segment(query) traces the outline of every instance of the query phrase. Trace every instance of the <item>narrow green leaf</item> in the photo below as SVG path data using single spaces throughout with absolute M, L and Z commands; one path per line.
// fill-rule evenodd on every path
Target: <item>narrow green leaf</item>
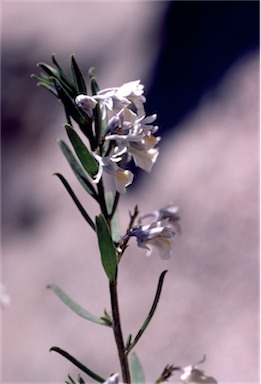
M 50 77 L 54 77 L 59 78 L 59 71 L 53 67 L 47 64 L 43 63 L 38 63 L 37 66 L 41 67 Z
M 101 213 L 99 216 L 96 216 L 96 229 L 98 240 L 101 257 L 103 267 L 108 277 L 111 282 L 115 281 L 117 269 L 117 263 L 115 246 L 111 237 L 110 230 L 104 217 Z
M 77 106 L 73 99 L 71 97 L 61 84 L 59 80 L 54 77 L 52 77 L 58 95 L 61 101 L 64 105 L 66 111 L 68 115 L 72 117 L 79 125 L 85 125 L 85 119 L 80 110 Z
M 97 324 L 103 325 L 105 326 L 109 326 L 107 322 L 104 321 L 87 311 L 72 299 L 60 288 L 57 286 L 53 284 L 47 286 L 47 288 L 51 289 L 63 303 L 67 305 L 72 311 L 81 317 Z
M 136 353 L 132 353 L 134 354 L 131 354 L 131 358 L 130 362 L 131 364 L 131 368 L 132 384 L 144 384 L 145 382 L 145 377 L 143 369 L 140 361 Z
M 156 310 L 159 300 L 162 289 L 163 284 L 165 275 L 168 271 L 166 270 L 162 272 L 159 278 L 158 284 L 156 292 L 153 303 L 150 310 L 148 315 L 133 341 L 126 352 L 127 354 L 132 350 L 139 340 L 142 335 L 149 324 Z
M 32 74 L 31 77 L 32 78 L 36 79 L 38 82 L 37 81 L 37 86 L 39 86 L 43 87 L 47 89 L 51 92 L 57 97 L 58 97 L 58 95 L 55 88 L 52 80 L 47 76 L 43 74 L 41 74 L 41 77 L 34 74 Z
M 60 75 L 60 71 L 55 68 L 47 64 L 43 63 L 40 63 L 36 65 L 40 66 L 48 75 L 49 76 L 49 80 L 52 79 L 56 79 L 56 81 L 58 81 L 63 90 L 68 94 L 74 99 L 77 95 L 77 90 L 72 87 L 74 86 L 62 77 Z
M 38 86 L 45 88 L 48 90 L 57 97 L 58 97 L 58 95 L 56 91 L 55 87 L 52 86 L 47 84 L 47 83 L 42 82 L 38 82 L 37 85 Z
M 98 84 L 94 75 L 94 67 L 91 67 L 89 70 L 90 83 L 92 92 L 92 95 L 96 95 L 98 93 L 99 89 L 99 88 Z
M 92 184 L 88 179 L 87 175 L 86 174 L 70 149 L 64 141 L 60 140 L 58 140 L 58 142 L 63 153 L 70 165 L 74 173 L 78 180 L 86 191 L 97 201 L 98 201 L 98 197 L 96 192 Z
M 85 81 L 81 71 L 78 65 L 74 56 L 73 54 L 71 57 L 71 67 L 74 81 L 78 94 L 87 94 L 87 89 Z
M 66 124 L 65 126 L 68 136 L 75 151 L 82 165 L 86 171 L 92 178 L 97 174 L 98 170 L 98 164 L 90 152 L 76 132 L 70 125 Z
M 67 181 L 61 174 L 57 173 L 53 174 L 58 177 L 62 182 L 68 192 L 72 198 L 82 215 L 88 223 L 92 228 L 95 232 L 95 225 L 94 223 L 83 207 L 78 199 Z
M 94 372 L 92 371 L 67 352 L 58 347 L 53 347 L 49 350 L 52 351 L 54 351 L 60 354 L 67 359 L 84 372 L 93 379 L 101 383 L 102 383 L 106 380 Z
M 70 77 L 69 76 L 63 69 L 59 64 L 56 59 L 54 53 L 52 56 L 52 60 L 56 67 L 57 67 L 59 75 L 59 77 L 68 87 L 70 89 L 74 91 L 74 96 L 75 98 L 76 89 Z

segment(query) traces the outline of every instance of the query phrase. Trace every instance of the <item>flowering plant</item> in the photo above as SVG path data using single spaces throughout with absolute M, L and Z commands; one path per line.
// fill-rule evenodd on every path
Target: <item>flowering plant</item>
M 100 212 L 95 219 L 91 218 L 62 174 L 55 173 L 64 186 L 87 223 L 96 233 L 102 266 L 109 282 L 111 312 L 105 310 L 103 315 L 98 317 L 83 308 L 70 297 L 59 287 L 53 284 L 48 286 L 71 310 L 87 320 L 112 329 L 117 348 L 121 371 L 121 378 L 124 383 L 146 383 L 142 366 L 136 354 L 131 352 L 138 342 L 152 319 L 158 304 L 167 270 L 163 271 L 159 278 L 156 293 L 150 311 L 134 338 L 130 335 L 126 340 L 123 336 L 118 298 L 118 268 L 131 237 L 136 237 L 138 247 L 145 248 L 149 256 L 153 248 L 157 248 L 162 259 L 169 259 L 172 253 L 174 235 L 180 232 L 178 208 L 172 205 L 140 216 L 137 205 L 131 214 L 128 227 L 122 236 L 116 214 L 121 194 L 126 193 L 128 186 L 134 182 L 134 174 L 127 168 L 130 162 L 145 171 L 150 172 L 158 157 L 159 152 L 158 145 L 160 137 L 155 135 L 159 128 L 155 124 L 156 114 L 146 116 L 144 105 L 146 101 L 144 94 L 144 87 L 139 80 L 129 82 L 120 86 L 100 90 L 95 77 L 93 68 L 89 70 L 89 81 L 91 93 L 88 93 L 86 82 L 74 56 L 71 57 L 71 76 L 66 73 L 52 55 L 53 66 L 42 63 L 38 64 L 44 71 L 40 76 L 32 75 L 38 80 L 38 84 L 52 92 L 64 104 L 66 119 L 65 129 L 73 150 L 62 140 L 58 140 L 60 147 L 76 177 L 88 195 L 97 202 Z M 167 365 L 155 383 L 167 381 L 174 371 L 181 371 L 180 381 L 184 383 L 194 382 L 199 383 L 216 383 L 216 380 L 206 375 L 194 364 L 184 368 Z M 55 351 L 69 360 L 88 376 L 100 383 L 117 384 L 120 380 L 120 376 L 117 372 L 106 379 L 92 370 L 67 352 L 58 347 L 52 347 L 50 351 Z M 75 381 L 69 374 L 66 383 L 86 383 L 81 374 Z M 114 181 L 114 188 L 106 186 L 105 173 Z M 149 224 L 144 224 L 144 219 L 150 219 Z

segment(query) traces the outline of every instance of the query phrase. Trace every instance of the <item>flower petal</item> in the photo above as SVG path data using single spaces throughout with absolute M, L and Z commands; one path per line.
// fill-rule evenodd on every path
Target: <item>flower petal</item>
M 115 179 L 116 190 L 120 193 L 125 193 L 126 191 L 126 187 L 130 185 L 132 183 L 134 176 L 132 172 L 128 170 L 122 170 L 121 168 L 117 168 L 119 169 L 115 172 L 114 181 Z
M 98 102 L 96 101 L 94 97 L 91 97 L 87 95 L 86 95 L 81 94 L 76 97 L 75 102 L 91 119 L 93 115 L 93 111 L 92 111 L 96 106 Z

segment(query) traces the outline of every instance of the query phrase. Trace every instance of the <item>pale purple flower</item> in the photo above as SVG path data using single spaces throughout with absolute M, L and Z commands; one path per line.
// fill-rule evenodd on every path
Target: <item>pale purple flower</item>
M 119 167 L 117 163 L 121 161 L 123 159 L 120 157 L 112 157 L 114 156 L 108 157 L 110 156 L 102 157 L 95 154 L 94 155 L 95 159 L 99 162 L 99 167 L 98 172 L 93 181 L 94 183 L 98 183 L 100 180 L 104 171 L 113 176 L 114 181 L 116 190 L 120 193 L 126 193 L 126 189 L 133 181 L 134 176 L 132 172 L 128 170 L 125 170 L 120 167 Z
M 110 119 L 107 132 L 105 139 L 115 141 L 116 145 L 114 149 L 115 155 L 126 147 L 129 160 L 133 158 L 136 166 L 148 172 L 150 172 L 157 159 L 159 152 L 158 148 L 154 148 L 160 140 L 160 137 L 156 137 L 151 133 L 156 131 L 159 127 L 151 125 L 146 125 L 146 122 L 150 123 L 154 121 L 157 115 L 153 115 L 146 118 L 137 118 L 137 115 L 127 108 L 125 108 L 118 113 L 117 115 Z
M 136 237 L 138 247 L 146 249 L 148 257 L 151 253 L 153 248 L 157 248 L 162 259 L 169 259 L 172 253 L 173 249 L 173 244 L 172 240 L 176 233 L 179 232 L 179 225 L 177 229 L 177 221 L 179 220 L 179 216 L 177 214 L 179 208 L 172 206 L 168 207 L 142 215 L 138 221 L 140 225 L 133 228 L 123 239 L 124 242 L 130 237 Z M 147 218 L 151 218 L 154 220 L 148 224 L 142 224 L 142 221 Z
M 165 220 L 167 219 L 169 224 L 175 228 L 178 234 L 181 234 L 181 228 L 178 222 L 180 218 L 178 214 L 178 208 L 179 207 L 170 205 L 157 211 L 153 211 L 145 214 L 140 217 L 139 220 L 139 224 L 140 222 L 141 224 L 144 219 L 152 217 L 155 221 Z
M 173 245 L 171 239 L 175 236 L 175 231 L 172 227 L 168 226 L 167 220 L 163 221 L 156 221 L 150 224 L 138 226 L 133 228 L 131 232 L 126 236 L 131 237 L 136 237 L 137 241 L 138 247 L 143 248 L 147 250 L 147 257 L 151 254 L 152 250 L 154 247 L 158 249 L 160 257 L 163 259 L 169 259 L 172 253 Z
M 117 111 L 133 103 L 137 111 L 137 113 L 140 117 L 143 113 L 144 115 L 144 110 L 143 105 L 146 100 L 143 94 L 144 90 L 144 86 L 140 83 L 140 80 L 124 83 L 122 86 L 118 87 L 109 88 L 99 91 L 97 95 L 102 96 L 106 99 L 107 98 L 112 98 L 113 102 L 113 109 Z
M 87 95 L 83 95 L 81 94 L 76 97 L 75 101 L 78 107 L 79 106 L 91 119 L 93 116 L 93 110 L 96 106 L 98 103 L 98 101 L 93 97 Z
M 125 83 L 119 87 L 106 88 L 98 92 L 97 95 L 90 96 L 86 95 L 78 95 L 75 100 L 76 104 L 81 108 L 88 114 L 88 116 L 92 117 L 92 111 L 99 102 L 102 113 L 102 119 L 106 119 L 107 111 L 111 111 L 112 115 L 118 112 L 123 108 L 125 108 L 131 104 L 133 104 L 136 109 L 138 115 L 141 116 L 145 115 L 143 105 L 146 100 L 143 94 L 144 85 L 140 84 L 140 80 Z

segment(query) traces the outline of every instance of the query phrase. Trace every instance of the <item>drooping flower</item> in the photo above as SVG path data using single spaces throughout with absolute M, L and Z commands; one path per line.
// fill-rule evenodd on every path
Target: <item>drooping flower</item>
M 128 170 L 125 170 L 118 166 L 117 162 L 121 161 L 123 159 L 120 157 L 102 157 L 95 154 L 94 155 L 99 164 L 99 169 L 97 175 L 95 176 L 94 183 L 98 183 L 100 180 L 104 171 L 113 176 L 115 184 L 116 190 L 120 193 L 126 193 L 126 188 L 132 183 L 134 176 L 132 172 Z
M 204 362 L 206 357 L 204 355 L 202 360 L 194 364 L 182 368 L 178 368 L 184 373 L 181 374 L 180 379 L 181 380 L 183 384 L 194 383 L 216 384 L 219 383 L 213 377 L 205 375 L 204 371 L 198 369 L 198 365 Z
M 91 119 L 93 116 L 93 110 L 96 106 L 98 103 L 98 101 L 93 97 L 87 95 L 83 95 L 81 94 L 76 97 L 75 101 L 78 107 L 79 106 Z
M 179 223 L 180 217 L 178 214 L 178 208 L 179 207 L 170 205 L 157 211 L 150 212 L 143 215 L 139 218 L 139 223 L 142 223 L 143 220 L 149 217 L 153 217 L 155 221 L 164 220 L 168 219 L 168 221 L 169 225 L 173 226 L 179 235 L 180 233 L 181 235 L 181 228 Z
M 157 248 L 159 252 L 160 257 L 165 260 L 169 259 L 172 253 L 173 249 L 173 245 L 172 240 L 175 235 L 177 231 L 175 226 L 172 221 L 174 213 L 175 211 L 175 222 L 179 220 L 179 218 L 177 215 L 177 207 L 169 207 L 160 210 L 145 214 L 141 217 L 139 221 L 139 225 L 133 228 L 123 239 L 124 242 L 130 237 L 136 237 L 138 247 L 143 248 L 147 250 L 147 257 L 152 253 L 153 248 Z M 154 219 L 150 224 L 142 225 L 141 223 L 144 219 L 149 217 L 153 217 Z M 168 209 L 169 213 L 166 213 Z
M 133 228 L 131 232 L 127 235 L 130 237 L 136 237 L 137 241 L 138 247 L 143 248 L 147 250 L 147 257 L 151 254 L 153 247 L 157 248 L 159 252 L 160 257 L 163 259 L 169 259 L 172 253 L 173 246 L 171 240 L 171 238 L 176 234 L 173 228 L 167 226 L 167 222 L 161 221 L 156 221 L 151 224 L 138 226 Z
M 125 147 L 130 161 L 132 157 L 136 166 L 148 172 L 150 172 L 154 163 L 156 162 L 159 152 L 158 148 L 154 148 L 160 140 L 160 137 L 156 137 L 152 134 L 157 131 L 158 127 L 151 125 L 147 125 L 146 122 L 150 123 L 154 121 L 157 115 L 153 115 L 146 118 L 137 118 L 137 115 L 128 109 L 126 108 L 120 111 L 117 115 L 112 118 L 109 122 L 106 138 L 104 139 L 116 142 L 115 153 L 121 152 Z
M 140 115 L 144 114 L 144 110 L 143 105 L 146 100 L 143 95 L 144 89 L 144 85 L 141 84 L 139 79 L 134 81 L 131 81 L 123 84 L 122 86 L 118 87 L 109 88 L 102 90 L 98 92 L 98 96 L 103 96 L 105 101 L 107 98 L 111 98 L 113 101 L 113 109 L 116 111 L 133 103 L 137 111 L 137 114 Z
M 130 154 L 133 158 L 135 165 L 143 170 L 147 172 L 151 171 L 152 167 L 155 163 L 159 154 L 159 149 L 155 148 L 146 149 L 146 143 L 144 139 L 139 143 L 140 142 L 133 142 L 129 145 L 128 150 L 128 154 Z
M 212 377 L 208 376 L 205 375 L 203 371 L 198 369 L 193 366 L 188 366 L 183 368 L 183 373 L 180 377 L 180 381 L 181 380 L 183 384 L 192 383 L 200 383 L 211 384 L 215 384 L 219 383 Z

